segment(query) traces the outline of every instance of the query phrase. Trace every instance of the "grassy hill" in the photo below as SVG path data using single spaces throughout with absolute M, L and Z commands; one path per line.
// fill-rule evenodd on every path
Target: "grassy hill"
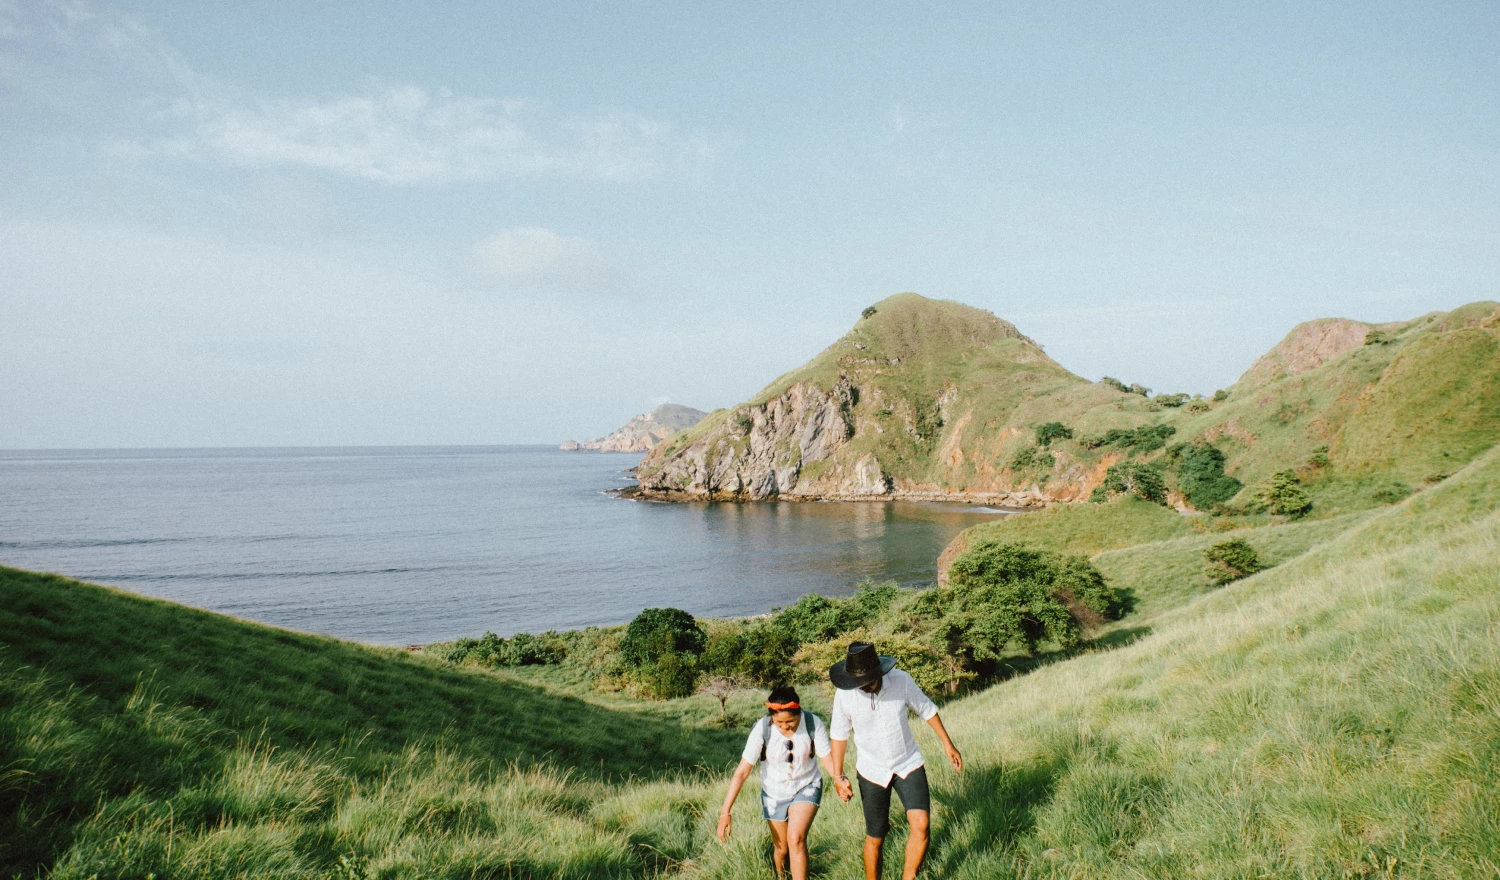
M 943 714 L 969 761 L 962 778 L 934 764 L 936 814 L 932 877 L 1494 877 L 1500 865 L 1500 449 L 1491 451 L 1440 484 L 1397 505 L 1349 516 L 1236 530 L 1276 566 L 1222 589 L 1195 580 L 1202 547 L 1217 533 L 1169 534 L 1096 554 L 1096 563 L 1141 600 L 1129 645 L 1064 659 L 945 706 Z M 711 839 L 713 813 L 740 733 L 715 734 L 526 688 L 502 676 L 433 665 L 419 658 L 261 627 L 57 578 L 5 570 L 0 597 L 0 818 L 0 872 L 50 876 L 457 877 L 769 876 L 754 796 L 740 799 L 736 837 L 725 847 Z M 858 877 L 858 806 L 828 803 L 813 830 L 813 872 L 824 878 Z M 1068 526 L 1052 545 L 1077 548 L 1087 532 Z
M 1320 511 L 1333 514 L 1384 505 L 1454 472 L 1500 440 L 1500 303 L 1482 302 L 1404 322 L 1376 326 L 1342 318 L 1301 324 L 1249 369 L 1221 400 L 1129 393 L 1119 383 L 1090 382 L 1065 370 L 1008 322 L 963 304 L 901 294 L 879 302 L 844 336 L 808 363 L 780 377 L 744 404 L 715 414 L 656 448 L 638 469 L 643 493 L 657 497 L 958 498 L 1025 505 L 1086 499 L 1112 465 L 1122 461 L 1161 462 L 1163 443 L 1149 449 L 1099 440 L 1109 431 L 1159 424 L 1174 432 L 1170 441 L 1215 445 L 1226 454 L 1228 472 L 1250 489 L 1276 472 L 1299 468 Z M 1068 426 L 1073 435 L 1039 447 L 1036 428 L 1052 421 Z
M 233 876 L 242 868 L 257 876 L 314 876 L 337 867 L 340 859 L 412 877 L 447 859 L 529 875 L 615 876 L 652 870 L 672 851 L 672 821 L 651 815 L 644 826 L 615 816 L 621 791 L 670 803 L 679 778 L 693 778 L 697 767 L 722 769 L 738 754 L 738 735 L 689 728 L 639 713 L 614 710 L 393 650 L 363 646 L 262 626 L 52 576 L 0 568 L 0 876 L 31 876 L 61 857 L 55 876 Z M 527 828 L 559 841 L 558 849 L 537 851 Z

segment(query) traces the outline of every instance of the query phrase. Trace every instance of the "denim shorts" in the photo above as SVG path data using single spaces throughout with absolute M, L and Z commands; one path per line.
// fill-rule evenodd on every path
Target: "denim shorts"
M 784 800 L 778 800 L 763 792 L 761 796 L 763 818 L 769 821 L 783 822 L 788 821 L 788 815 L 789 807 L 795 803 L 809 803 L 815 806 L 820 805 L 823 785 L 821 774 L 818 779 L 796 792 L 793 796 Z

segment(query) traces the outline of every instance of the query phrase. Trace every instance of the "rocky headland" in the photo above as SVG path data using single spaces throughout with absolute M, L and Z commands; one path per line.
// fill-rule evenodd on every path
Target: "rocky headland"
M 564 451 L 621 452 L 647 452 L 664 440 L 683 430 L 699 423 L 708 413 L 682 405 L 666 403 L 649 413 L 636 415 L 624 426 L 607 436 L 587 442 L 567 441 L 558 447 Z

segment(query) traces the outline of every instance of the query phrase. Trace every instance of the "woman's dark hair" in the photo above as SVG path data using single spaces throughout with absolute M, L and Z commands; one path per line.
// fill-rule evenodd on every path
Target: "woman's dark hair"
M 766 702 L 775 704 L 800 703 L 800 698 L 795 688 L 788 686 L 779 686 L 771 690 L 767 698 Z M 767 715 L 774 714 L 775 710 L 768 708 Z

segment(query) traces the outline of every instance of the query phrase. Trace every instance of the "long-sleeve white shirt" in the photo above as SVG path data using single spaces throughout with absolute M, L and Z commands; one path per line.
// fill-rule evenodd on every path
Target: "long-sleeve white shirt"
M 834 740 L 849 740 L 852 727 L 857 754 L 856 769 L 858 774 L 870 782 L 883 787 L 889 784 L 893 775 L 904 778 L 925 763 L 913 736 L 907 713 L 908 707 L 925 721 L 938 713 L 937 707 L 904 671 L 894 669 L 885 675 L 880 693 L 873 694 L 860 690 L 838 689 L 833 702 L 830 736 Z

